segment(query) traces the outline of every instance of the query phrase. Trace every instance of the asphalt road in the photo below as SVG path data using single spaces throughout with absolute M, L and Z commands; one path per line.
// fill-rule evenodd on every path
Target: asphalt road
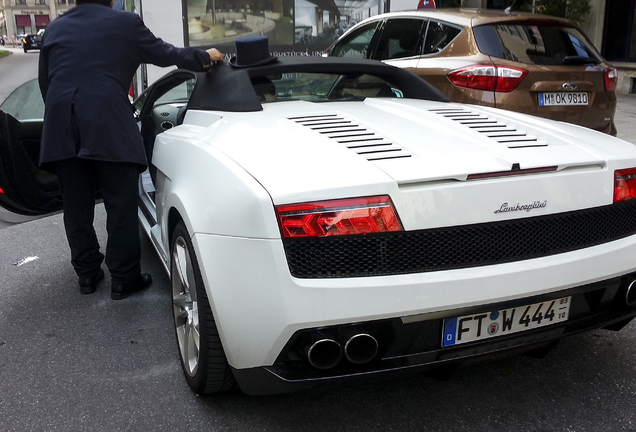
M 151 289 L 122 301 L 110 301 L 108 275 L 94 295 L 83 296 L 77 292 L 76 279 L 70 265 L 61 216 L 57 215 L 0 230 L 0 431 L 272 431 L 333 431 L 424 431 L 597 432 L 636 431 L 636 323 L 617 333 L 599 330 L 564 340 L 543 360 L 519 356 L 466 366 L 445 382 L 419 376 L 361 386 L 336 388 L 320 394 L 292 394 L 250 398 L 239 391 L 204 398 L 193 395 L 182 378 L 171 321 L 169 283 L 161 265 L 144 238 L 142 268 L 155 276 Z M 37 58 L 37 54 L 17 53 L 0 61 L 0 77 L 8 71 L 25 76 L 21 57 Z M 106 238 L 104 214 L 100 205 L 95 223 L 101 240 Z M 3 92 L 9 84 L 3 80 L 0 86 Z

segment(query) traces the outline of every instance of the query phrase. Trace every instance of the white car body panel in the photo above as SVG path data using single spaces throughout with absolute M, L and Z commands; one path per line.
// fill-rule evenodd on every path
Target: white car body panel
M 389 194 L 392 198 L 406 230 L 503 220 L 526 217 L 526 212 L 496 212 L 506 203 L 511 206 L 547 202 L 547 206 L 531 210 L 535 216 L 611 204 L 614 170 L 636 165 L 636 146 L 626 148 L 623 142 L 587 129 L 497 110 L 471 107 L 471 111 L 482 113 L 538 137 L 548 146 L 510 149 L 461 125 L 454 128 L 450 121 L 430 112 L 441 105 L 430 102 L 371 100 L 350 109 L 351 103 L 331 104 L 327 111 L 319 104 L 295 102 L 266 105 L 264 113 L 228 113 L 207 129 L 186 126 L 161 134 L 157 140 L 155 165 L 171 179 L 179 163 L 188 164 L 188 176 L 201 175 L 201 182 L 227 182 L 216 167 L 220 159 L 236 176 L 241 167 L 263 186 L 275 205 L 341 198 Z M 371 162 L 340 144 L 287 119 L 301 111 L 307 115 L 341 113 L 332 105 L 345 106 L 348 117 L 397 143 L 414 157 Z M 260 227 L 264 220 L 248 217 L 249 212 L 238 212 L 250 219 L 210 223 L 210 234 L 243 235 L 248 229 L 248 237 L 277 238 L 280 234 L 277 226 Z M 557 165 L 560 172 L 483 180 L 465 181 L 467 175 L 509 170 L 513 162 L 525 169 Z M 227 194 L 225 198 L 202 200 L 208 191 L 190 192 L 207 207 L 196 211 L 198 215 L 214 214 L 213 204 L 235 195 L 237 205 L 246 205 L 244 198 L 237 195 L 241 191 L 229 189 L 213 192 Z M 192 149 L 179 143 L 180 138 L 199 143 Z M 631 157 L 631 163 L 625 166 L 625 157 Z M 244 180 L 234 186 L 242 190 Z M 475 183 L 479 182 L 479 194 L 475 193 Z M 174 146 L 174 150 L 161 150 L 167 146 Z M 575 196 L 567 191 L 580 191 Z M 567 135 L 568 128 L 576 135 Z M 619 159 L 623 165 L 613 165 Z
M 368 100 L 363 104 L 343 104 L 348 117 L 388 137 L 413 154 L 412 158 L 372 162 L 339 144 L 287 119 L 301 111 L 306 115 L 340 113 L 332 102 L 327 110 L 319 104 L 294 102 L 266 105 L 263 113 L 189 113 L 186 120 L 202 125 L 209 118 L 215 122 L 208 128 L 186 125 L 164 133 L 157 138 L 153 163 L 160 170 L 157 203 L 159 222 L 166 219 L 168 210 L 175 207 L 184 217 L 193 240 L 229 364 L 238 369 L 272 365 L 290 336 L 302 328 L 396 317 L 418 321 L 439 312 L 550 293 L 636 271 L 636 237 L 631 237 L 581 250 L 529 260 L 479 267 L 417 274 L 337 279 L 300 279 L 290 276 L 273 205 L 359 196 L 390 195 L 406 231 L 528 217 L 528 211 L 494 213 L 504 204 L 547 202 L 547 206 L 530 210 L 535 216 L 611 204 L 614 170 L 636 165 L 636 148 L 607 135 L 512 113 L 475 107 L 469 108 L 528 131 L 550 144 L 546 148 L 508 149 L 461 125 L 454 127 L 428 110 L 440 104 L 421 101 Z M 513 162 L 525 168 L 559 165 L 560 172 L 466 181 L 467 174 L 508 170 Z M 168 250 L 167 231 L 160 242 Z
M 291 335 L 298 329 L 342 323 L 368 321 L 381 318 L 402 317 L 418 320 L 431 319 L 433 313 L 531 296 L 569 288 L 615 276 L 635 269 L 636 238 L 625 239 L 595 247 L 559 255 L 518 262 L 449 271 L 367 278 L 325 279 L 299 279 L 290 277 L 282 245 L 276 241 L 202 235 L 194 235 L 199 260 L 206 263 L 203 269 L 209 295 L 214 301 L 212 306 L 218 322 L 229 363 L 236 368 L 248 368 L 272 364 Z M 245 269 L 236 269 L 239 262 L 249 264 Z
M 193 128 L 179 128 L 159 136 L 156 140 L 154 162 L 161 173 L 159 182 L 167 181 L 161 187 L 157 187 L 157 207 L 167 209 L 174 207 L 185 212 L 186 223 L 193 234 L 199 232 L 259 238 L 280 238 L 280 233 L 276 224 L 271 222 L 274 215 L 270 197 L 258 182 L 217 149 L 183 132 L 186 130 L 191 132 Z M 232 208 L 231 212 L 225 211 L 227 207 Z M 159 212 L 159 223 L 163 215 Z M 184 139 L 190 144 L 184 146 Z M 214 185 L 223 185 L 222 189 Z M 161 179 L 164 175 L 168 180 Z M 199 127 L 196 132 L 201 132 Z

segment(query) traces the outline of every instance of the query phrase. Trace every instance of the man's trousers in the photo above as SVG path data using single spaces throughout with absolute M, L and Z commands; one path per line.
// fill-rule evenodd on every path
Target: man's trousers
M 113 284 L 125 284 L 138 282 L 140 275 L 140 248 L 139 227 L 137 218 L 138 198 L 137 190 L 138 172 L 138 165 L 133 163 L 97 161 L 79 158 L 75 158 L 57 162 L 57 174 L 63 199 L 64 221 L 65 229 L 71 252 L 72 264 L 78 276 L 91 278 L 96 276 L 104 259 L 93 225 L 96 192 L 102 197 L 107 215 L 107 230 L 108 236 L 105 254 L 105 262 L 109 270 Z

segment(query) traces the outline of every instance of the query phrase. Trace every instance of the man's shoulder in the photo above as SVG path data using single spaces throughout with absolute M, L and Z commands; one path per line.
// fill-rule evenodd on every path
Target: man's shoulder
M 138 21 L 142 21 L 140 16 L 133 12 L 116 10 L 108 8 L 108 10 L 104 13 L 103 17 L 121 23 L 135 23 Z
M 98 17 L 102 18 L 106 17 L 118 19 L 126 19 L 131 20 L 140 19 L 139 15 L 133 12 L 117 10 L 99 4 L 91 3 L 88 3 L 75 6 L 52 22 L 66 19 L 70 19 L 89 16 L 92 17 Z
M 45 33 L 45 44 L 59 38 L 65 38 L 78 32 L 87 31 L 88 27 L 94 32 L 101 34 L 107 33 L 113 31 L 126 31 L 123 29 L 131 30 L 143 23 L 140 16 L 135 13 L 128 11 L 119 11 L 100 5 L 88 3 L 76 6 L 54 20 L 49 25 Z

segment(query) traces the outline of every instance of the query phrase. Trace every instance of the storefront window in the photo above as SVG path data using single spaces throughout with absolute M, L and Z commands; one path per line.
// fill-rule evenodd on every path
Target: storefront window
M 611 61 L 623 61 L 636 62 L 636 6 L 633 0 L 608 0 L 605 19 L 605 25 L 603 47 L 603 54 L 605 58 Z

